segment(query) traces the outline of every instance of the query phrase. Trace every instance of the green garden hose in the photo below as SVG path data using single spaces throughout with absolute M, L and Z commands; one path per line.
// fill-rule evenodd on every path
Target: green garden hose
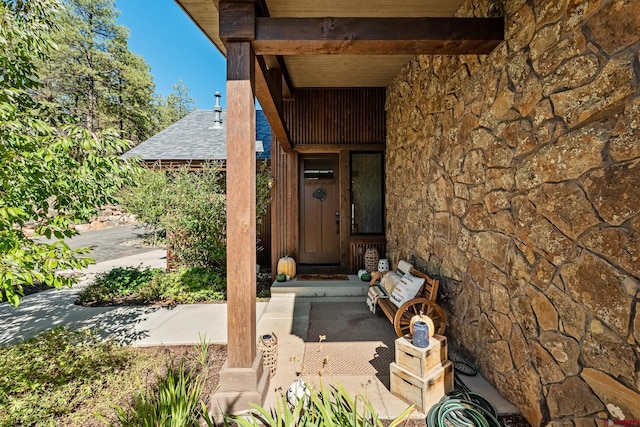
M 494 407 L 489 404 L 490 410 L 485 407 L 488 402 L 483 398 L 483 403 L 478 403 L 474 400 L 480 395 L 474 394 L 469 396 L 470 400 L 446 396 L 437 404 L 432 407 L 429 411 L 426 418 L 426 423 L 428 427 L 502 427 L 497 418 Z
M 442 398 L 439 403 L 433 406 L 429 411 L 426 418 L 426 423 L 428 427 L 501 427 L 495 407 L 485 398 L 479 394 L 471 391 L 461 380 L 456 371 L 454 375 L 455 390 Z

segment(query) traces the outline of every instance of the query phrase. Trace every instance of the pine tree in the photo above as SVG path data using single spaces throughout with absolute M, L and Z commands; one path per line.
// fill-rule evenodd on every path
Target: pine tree
M 110 127 L 120 130 L 122 136 L 130 139 L 137 143 L 153 135 L 153 79 L 148 65 L 143 58 L 129 51 L 128 44 L 128 28 L 116 24 L 118 13 L 113 0 L 66 0 L 64 12 L 59 18 L 59 30 L 54 32 L 53 37 L 59 48 L 45 65 L 44 79 L 46 87 L 42 94 L 43 99 L 60 104 L 70 113 L 83 119 L 83 126 L 92 133 Z
M 155 133 L 153 124 L 154 120 L 153 97 L 154 87 L 149 66 L 142 57 L 129 51 L 126 40 L 114 40 L 110 49 L 114 58 L 114 66 L 111 71 L 108 85 L 111 96 L 105 107 L 109 125 L 121 131 L 121 135 L 136 144 L 146 139 Z
M 188 88 L 180 78 L 173 87 L 172 93 L 166 98 L 159 95 L 155 98 L 156 118 L 157 116 L 156 127 L 156 133 L 162 130 L 184 117 L 197 108 L 196 100 L 190 97 Z

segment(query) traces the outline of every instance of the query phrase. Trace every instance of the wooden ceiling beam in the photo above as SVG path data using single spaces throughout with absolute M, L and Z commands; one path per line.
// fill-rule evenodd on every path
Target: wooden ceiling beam
M 292 146 L 288 130 L 285 123 L 282 111 L 282 74 L 279 68 L 275 68 L 268 70 L 262 57 L 256 56 L 255 88 L 256 96 L 271 127 L 273 133 L 276 137 L 285 152 L 291 152 Z
M 263 55 L 266 66 L 269 70 L 275 69 L 279 69 L 282 75 L 282 92 L 284 98 L 291 98 L 293 93 L 293 85 L 286 65 L 282 56 L 268 55 Z
M 282 73 L 283 83 L 283 97 L 288 99 L 292 99 L 294 91 L 294 87 L 288 69 L 282 56 L 277 56 L 277 60 L 279 64 L 279 67 Z
M 252 41 L 252 45 L 257 55 L 308 55 L 331 54 L 356 55 L 360 54 L 375 55 L 456 54 L 489 54 L 504 38 L 504 18 L 498 18 L 345 18 L 259 18 L 255 20 L 255 37 Z
M 290 152 L 292 147 L 289 135 L 282 112 L 282 74 L 279 68 L 268 69 L 263 56 L 255 55 L 255 94 L 270 124 L 273 133 L 279 141 L 285 152 Z M 255 39 L 256 4 L 252 2 L 234 1 L 220 2 L 219 11 L 219 30 L 220 38 L 225 44 L 236 41 L 251 41 Z
M 221 2 L 219 5 L 219 37 L 223 42 L 240 40 L 243 41 L 250 41 L 255 39 L 256 4 L 252 3 Z

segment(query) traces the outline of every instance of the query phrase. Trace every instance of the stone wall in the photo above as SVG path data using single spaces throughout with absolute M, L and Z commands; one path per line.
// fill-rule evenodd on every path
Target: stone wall
M 99 208 L 96 216 L 92 217 L 88 223 L 77 224 L 73 224 L 69 227 L 80 232 L 107 228 L 124 225 L 138 224 L 136 215 L 127 212 L 119 205 L 104 205 Z M 23 232 L 30 237 L 34 237 L 34 231 L 37 224 L 32 221 L 26 223 L 23 228 Z M 53 210 L 49 210 L 50 215 L 54 215 L 55 211 Z
M 138 223 L 136 215 L 127 212 L 119 205 L 106 205 L 99 208 L 97 217 L 92 218 L 89 223 L 73 225 L 72 227 L 81 232 L 86 231 L 107 228 L 117 226 L 134 224 Z
M 476 362 L 484 376 L 509 400 L 518 406 L 532 425 L 595 426 L 598 419 L 640 419 L 640 63 L 640 0 L 519 0 L 495 6 L 484 0 L 462 7 L 460 16 L 493 14 L 504 9 L 506 40 L 489 56 L 419 56 L 406 65 L 387 89 L 386 203 L 388 252 L 393 263 L 403 258 L 442 280 L 439 300 L 450 317 L 447 336 Z

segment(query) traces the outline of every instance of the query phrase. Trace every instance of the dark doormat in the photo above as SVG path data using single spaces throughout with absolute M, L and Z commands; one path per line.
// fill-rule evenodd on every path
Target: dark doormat
M 303 281 L 317 281 L 338 280 L 349 280 L 348 275 L 344 274 L 299 274 L 297 277 L 298 280 Z
M 395 341 L 397 337 L 391 324 L 383 315 L 370 313 L 363 298 L 361 305 L 348 302 L 312 302 L 309 318 L 309 326 L 302 367 L 303 374 L 342 375 L 366 375 L 389 376 L 389 364 L 395 360 Z M 320 336 L 327 338 L 321 340 Z

